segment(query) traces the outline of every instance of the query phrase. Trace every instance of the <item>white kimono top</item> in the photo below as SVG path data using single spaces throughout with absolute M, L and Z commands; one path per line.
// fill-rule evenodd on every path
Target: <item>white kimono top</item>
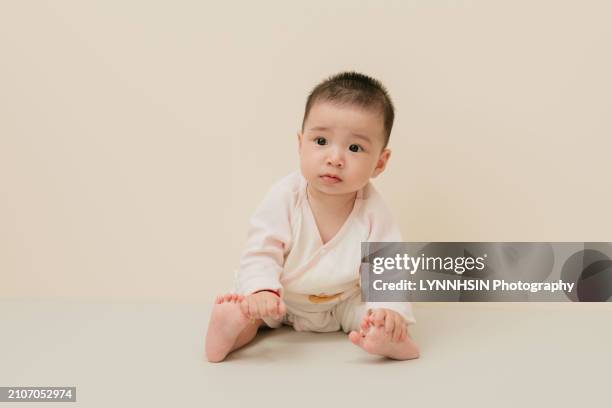
M 285 177 L 273 185 L 251 218 L 246 247 L 242 255 L 239 268 L 236 272 L 236 291 L 245 295 L 264 289 L 278 290 L 283 298 L 291 298 L 316 299 L 316 304 L 329 299 L 331 305 L 334 299 L 344 299 L 359 289 L 359 275 L 361 256 L 361 242 L 402 242 L 401 234 L 382 198 L 370 182 L 358 192 L 353 209 L 342 227 L 330 241 L 323 243 L 306 195 L 307 182 L 298 170 Z M 397 311 L 411 324 L 415 321 L 409 302 L 369 302 L 368 308 L 385 308 Z

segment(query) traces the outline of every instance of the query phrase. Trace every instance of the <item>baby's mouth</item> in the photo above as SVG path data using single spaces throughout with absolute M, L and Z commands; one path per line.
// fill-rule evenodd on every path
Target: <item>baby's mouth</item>
M 342 181 L 342 179 L 332 174 L 325 174 L 319 177 L 326 183 L 332 184 L 337 183 Z

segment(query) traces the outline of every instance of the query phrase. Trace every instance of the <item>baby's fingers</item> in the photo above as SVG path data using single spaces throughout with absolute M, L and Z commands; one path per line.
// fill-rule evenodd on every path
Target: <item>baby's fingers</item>
M 248 318 L 250 318 L 249 308 L 249 304 L 247 299 L 245 298 L 244 297 L 240 303 L 240 308 L 243 314 Z
M 386 317 L 384 324 L 385 328 L 385 333 L 390 334 L 394 331 L 395 325 L 395 316 L 391 314 L 387 314 Z
M 268 316 L 268 310 L 267 303 L 265 299 L 261 299 L 257 302 L 257 306 L 258 314 L 257 318 L 262 318 Z
M 401 338 L 402 334 L 405 330 L 405 324 L 402 317 L 400 316 L 396 316 L 395 319 L 395 328 L 393 332 L 393 334 L 392 341 L 399 342 Z
M 401 333 L 399 341 L 402 342 L 406 340 L 407 338 L 407 327 L 404 327 Z
M 248 300 L 248 308 L 249 318 L 254 319 L 256 319 L 260 318 L 257 301 L 251 297 L 252 298 L 247 298 Z
M 385 322 L 385 311 L 379 309 L 375 311 L 374 311 L 372 315 L 371 316 L 371 321 L 378 327 L 383 326 Z
M 278 310 L 280 317 L 284 316 L 287 312 L 286 306 L 284 302 L 279 298 L 278 301 Z
M 265 304 L 265 315 L 268 316 L 272 316 L 276 317 L 278 314 L 278 310 L 277 303 L 276 299 L 268 299 Z

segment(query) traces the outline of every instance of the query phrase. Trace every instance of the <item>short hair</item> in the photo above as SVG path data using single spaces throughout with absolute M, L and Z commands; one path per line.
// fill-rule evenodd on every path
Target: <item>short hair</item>
M 310 93 L 307 100 L 302 125 L 302 131 L 304 131 L 304 125 L 311 109 L 315 102 L 326 101 L 343 105 L 353 105 L 368 109 L 373 109 L 378 110 L 382 113 L 384 124 L 384 144 L 383 148 L 387 146 L 389 141 L 394 119 L 394 106 L 386 89 L 380 81 L 366 75 L 352 71 L 347 71 L 336 74 L 326 79 L 317 85 Z

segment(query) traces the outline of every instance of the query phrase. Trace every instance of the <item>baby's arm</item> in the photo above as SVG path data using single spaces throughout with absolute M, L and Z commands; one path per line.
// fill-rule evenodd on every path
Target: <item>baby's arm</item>
M 286 308 L 280 297 L 281 286 L 280 278 L 283 268 L 285 251 L 290 244 L 291 237 L 290 220 L 291 192 L 286 185 L 290 179 L 285 179 L 280 183 L 275 184 L 252 216 L 245 250 L 242 256 L 239 269 L 236 274 L 235 292 L 218 297 L 213 308 L 206 338 L 206 354 L 209 361 L 220 362 L 232 351 L 250 342 L 255 336 L 260 325 L 264 324 L 262 319 L 268 317 L 279 319 L 286 313 Z
M 251 218 L 246 245 L 240 261 L 240 265 L 236 275 L 236 288 L 238 293 L 248 296 L 262 290 L 273 290 L 279 293 L 282 289 L 280 278 L 284 265 L 285 253 L 290 245 L 291 238 L 290 210 L 292 203 L 292 190 L 286 185 L 288 180 L 284 179 L 280 182 L 275 184 L 266 195 Z
M 370 199 L 369 218 L 369 231 L 368 242 L 402 242 L 402 235 L 398 225 L 394 220 L 390 211 L 378 193 L 374 193 Z M 398 315 L 402 317 L 402 321 L 406 324 L 410 324 L 415 323 L 415 319 L 410 302 L 373 302 L 367 302 L 369 310 L 383 310 L 388 311 L 381 315 L 379 314 L 377 321 L 380 322 L 382 317 L 387 316 L 388 312 L 393 312 L 392 315 Z

